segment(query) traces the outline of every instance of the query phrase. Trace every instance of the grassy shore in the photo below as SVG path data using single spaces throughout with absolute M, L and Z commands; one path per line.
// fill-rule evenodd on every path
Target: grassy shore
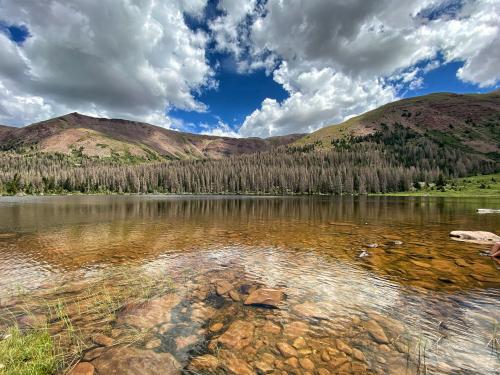
M 483 196 L 488 197 L 500 197 L 500 173 L 495 174 L 475 176 L 449 180 L 442 186 L 437 186 L 433 184 L 429 186 L 424 186 L 414 190 L 405 192 L 389 193 L 382 195 L 397 196 L 431 196 L 454 197 L 479 197 Z

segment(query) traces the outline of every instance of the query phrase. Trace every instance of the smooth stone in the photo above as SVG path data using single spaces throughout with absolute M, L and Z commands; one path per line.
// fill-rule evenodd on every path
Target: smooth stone
M 89 362 L 100 356 L 100 355 L 107 350 L 105 347 L 99 347 L 86 352 L 83 358 L 84 361 L 88 361 Z
M 327 350 L 323 350 L 321 353 L 321 358 L 324 362 L 328 362 L 332 359 L 331 358 Z
M 293 312 L 305 318 L 328 319 L 328 315 L 323 311 L 321 307 L 314 303 L 310 302 L 307 302 L 293 306 Z
M 298 321 L 295 321 L 284 326 L 284 330 L 283 334 L 286 336 L 296 337 L 306 335 L 309 331 L 309 327 L 306 323 Z
M 286 360 L 283 362 L 287 365 L 294 368 L 298 368 L 299 364 L 298 359 L 295 357 L 291 357 Z
M 209 327 L 209 331 L 213 333 L 220 331 L 223 327 L 224 326 L 223 323 L 218 322 L 213 324 Z
M 253 338 L 255 328 L 253 324 L 249 322 L 239 320 L 232 323 L 226 332 L 225 332 L 218 338 L 218 342 L 224 346 L 231 349 L 240 350 L 250 344 Z
M 298 353 L 297 350 L 292 347 L 292 346 L 285 342 L 279 342 L 281 343 L 277 343 L 277 347 L 280 352 L 283 356 L 287 358 L 290 357 L 298 357 Z
M 112 346 L 114 342 L 114 339 L 105 335 L 101 334 L 99 334 L 95 336 L 94 335 L 93 340 L 94 342 L 99 345 L 106 347 Z
M 180 298 L 175 294 L 168 294 L 161 297 L 139 304 L 133 304 L 127 305 L 119 315 L 117 321 L 118 324 L 124 324 L 133 326 L 139 328 L 150 328 L 156 325 L 169 322 L 171 318 L 171 310 L 180 302 Z
M 306 347 L 307 346 L 306 342 L 303 337 L 299 337 L 295 339 L 292 345 L 295 349 L 302 349 Z
M 219 354 L 219 356 L 222 360 L 225 368 L 230 374 L 239 375 L 254 375 L 255 373 L 249 365 L 248 363 L 243 360 L 238 358 L 232 353 L 226 350 L 222 350 Z
M 261 373 L 266 374 L 270 373 L 274 371 L 274 366 L 272 366 L 268 363 L 263 361 L 259 361 L 255 362 L 254 366 L 260 374 Z
M 306 370 L 310 370 L 310 371 L 314 370 L 315 366 L 314 364 L 309 358 L 305 357 L 303 358 L 299 358 L 299 362 L 301 367 Z
M 161 339 L 154 339 L 149 341 L 145 344 L 145 348 L 148 349 L 154 349 L 160 347 L 162 343 Z
M 465 261 L 463 259 L 457 258 L 459 259 L 455 259 L 455 263 L 456 265 L 462 267 L 466 267 L 470 265 Z
M 350 355 L 352 354 L 352 349 L 348 344 L 343 341 L 339 339 L 336 339 L 336 343 L 338 350 L 347 354 Z
M 98 374 L 115 375 L 155 375 L 160 373 L 164 375 L 179 375 L 181 367 L 174 357 L 169 353 L 159 353 L 149 350 L 144 350 L 132 347 L 115 347 L 108 350 L 103 354 L 92 362 Z
M 216 293 L 221 296 L 225 294 L 234 288 L 232 284 L 225 280 L 220 280 L 222 281 L 218 281 L 216 285 Z
M 246 305 L 254 305 L 265 306 L 273 308 L 278 308 L 280 303 L 283 299 L 283 293 L 281 290 L 266 288 L 261 288 L 252 292 L 247 298 L 244 303 Z
M 91 363 L 87 362 L 80 362 L 67 374 L 70 375 L 93 375 L 95 372 L 95 368 Z
M 234 302 L 238 302 L 241 301 L 241 298 L 238 292 L 233 289 L 229 291 L 229 296 Z
M 343 356 L 345 357 L 336 357 L 331 360 L 330 363 L 333 368 L 337 368 L 343 365 L 348 362 L 348 361 L 347 357 Z
M 214 356 L 208 354 L 200 356 L 196 357 L 195 357 L 190 361 L 189 367 L 190 369 L 199 370 L 211 371 L 215 371 L 219 365 L 219 360 Z
M 359 361 L 364 362 L 366 362 L 366 358 L 364 354 L 361 350 L 354 348 L 352 348 L 352 356 Z
M 330 371 L 326 370 L 328 369 L 322 368 L 320 368 L 317 370 L 318 374 L 319 375 L 331 375 Z
M 375 320 L 372 319 L 364 323 L 365 328 L 376 342 L 380 344 L 385 344 L 389 343 L 389 341 L 384 330 L 383 329 Z
M 269 321 L 265 321 L 267 322 L 262 326 L 262 331 L 266 333 L 273 334 L 277 335 L 281 333 L 281 328 L 277 325 Z

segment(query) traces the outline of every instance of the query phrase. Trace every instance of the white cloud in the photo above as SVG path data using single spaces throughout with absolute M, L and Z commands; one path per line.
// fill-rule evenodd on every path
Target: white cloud
M 159 2 L 151 0 L 117 1 L 107 0 L 103 1 L 51 0 L 38 1 L 22 0 L 0 0 L 0 12 L 4 22 L 27 26 L 31 36 L 20 47 L 0 34 L 0 81 L 7 90 L 18 93 L 19 98 L 41 97 L 44 103 L 58 110 L 102 113 L 108 116 L 160 121 L 162 125 L 169 126 L 171 121 L 163 115 L 165 109 L 174 107 L 187 110 L 206 111 L 206 106 L 194 98 L 193 92 L 213 85 L 213 72 L 206 59 L 205 52 L 208 36 L 202 32 L 193 32 L 185 23 L 183 14 L 187 12 L 195 17 L 201 17 L 207 1 L 171 1 Z M 6 122 L 18 122 L 18 117 L 9 117 L 9 111 L 1 114 Z M 29 116 L 23 116 L 29 122 Z
M 500 25 L 497 18 L 500 13 L 500 0 L 466 0 L 462 3 L 449 0 L 388 0 L 374 1 L 354 0 L 349 2 L 326 0 L 309 1 L 305 0 L 268 0 L 262 8 L 248 7 L 248 15 L 253 21 L 245 31 L 245 22 L 234 27 L 234 20 L 249 19 L 241 16 L 242 7 L 238 9 L 238 17 L 231 17 L 229 9 L 224 19 L 232 19 L 231 30 L 238 35 L 225 40 L 224 50 L 237 51 L 238 66 L 249 71 L 260 67 L 274 72 L 273 78 L 290 93 L 290 97 L 281 103 L 271 99 L 264 100 L 260 108 L 247 117 L 241 129 L 241 134 L 261 136 L 310 131 L 322 126 L 340 121 L 345 117 L 362 112 L 396 98 L 398 90 L 416 89 L 424 85 L 423 75 L 439 65 L 438 56 L 444 56 L 443 64 L 452 61 L 463 61 L 464 65 L 457 73 L 458 78 L 484 87 L 494 85 L 500 78 Z M 430 61 L 424 68 L 417 68 L 416 63 Z M 219 28 L 224 31 L 224 25 L 220 23 Z
M 344 121 L 348 117 L 376 107 L 394 99 L 395 95 L 392 87 L 385 85 L 382 80 L 355 80 L 330 68 L 324 68 L 320 70 L 314 68 L 309 71 L 289 70 L 287 64 L 283 63 L 274 74 L 274 79 L 285 87 L 291 95 L 282 104 L 273 99 L 265 99 L 260 109 L 255 110 L 251 115 L 247 116 L 239 133 L 244 136 L 253 136 L 266 137 L 284 134 L 310 132 L 327 125 Z
M 207 124 L 202 124 L 201 126 L 204 130 L 200 133 L 202 134 L 215 136 L 228 137 L 238 138 L 242 136 L 237 132 L 232 129 L 229 125 L 225 123 L 221 120 L 218 120 L 218 122 L 216 126 L 212 126 Z

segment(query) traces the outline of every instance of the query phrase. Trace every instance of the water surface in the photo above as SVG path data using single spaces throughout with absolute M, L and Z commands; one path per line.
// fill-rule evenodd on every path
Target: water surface
M 66 197 L 17 197 L 0 199 L 0 298 L 7 299 L 19 290 L 35 293 L 49 286 L 96 278 L 127 266 L 138 272 L 162 272 L 172 277 L 183 308 L 174 311 L 168 329 L 154 331 L 162 343 L 154 352 L 171 352 L 185 369 L 194 357 L 214 352 L 209 345 L 237 320 L 251 322 L 255 330 L 252 342 L 245 348 L 227 348 L 233 357 L 242 359 L 254 372 L 266 357 L 274 356 L 273 371 L 308 372 L 301 362 L 295 371 L 276 347 L 279 342 L 293 343 L 296 338 L 288 334 L 294 323 L 305 323 L 309 329 L 301 334 L 307 344 L 297 355 L 311 360 L 315 371 L 323 369 L 332 373 L 402 373 L 431 373 L 464 373 L 477 374 L 498 373 L 500 364 L 495 344 L 498 340 L 496 329 L 500 321 L 500 277 L 498 264 L 485 255 L 488 247 L 453 241 L 447 236 L 451 230 L 480 230 L 500 232 L 500 215 L 476 215 L 476 208 L 500 208 L 500 199 L 490 198 L 361 197 L 357 198 L 303 197 L 175 197 L 153 196 L 70 196 Z M 227 281 L 244 300 L 249 288 L 269 287 L 282 290 L 286 297 L 278 309 L 249 306 L 226 294 L 217 297 L 216 288 L 221 281 Z M 376 322 L 387 336 L 387 342 L 377 341 L 370 332 L 370 322 Z M 200 319 L 194 319 L 194 311 L 202 305 L 208 308 Z M 208 330 L 217 321 L 225 327 L 219 333 Z M 363 357 L 358 358 L 342 345 L 362 351 Z M 305 303 L 315 311 L 306 315 L 299 307 Z M 269 330 L 268 321 L 279 328 Z M 408 358 L 420 354 L 426 364 L 420 359 Z M 120 327 L 119 319 L 109 327 Z M 224 372 L 223 366 L 214 372 Z

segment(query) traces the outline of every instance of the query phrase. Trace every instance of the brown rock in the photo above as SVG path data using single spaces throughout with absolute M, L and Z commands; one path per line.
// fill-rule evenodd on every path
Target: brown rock
M 284 361 L 285 364 L 291 366 L 289 367 L 298 368 L 299 364 L 299 362 L 297 358 L 295 357 L 291 357 Z
M 97 334 L 97 335 L 93 337 L 93 340 L 96 344 L 107 347 L 112 346 L 114 342 L 113 338 L 107 336 L 102 334 Z
M 295 339 L 292 345 L 295 349 L 302 349 L 306 347 L 307 346 L 306 342 L 303 337 L 299 337 Z
M 305 318 L 328 319 L 328 315 L 324 312 L 322 307 L 320 305 L 310 302 L 307 302 L 293 306 L 293 312 L 300 316 Z
M 219 362 L 217 358 L 211 355 L 207 354 L 201 356 L 195 357 L 190 361 L 189 367 L 190 369 L 199 370 L 211 371 L 215 371 L 219 365 Z
M 226 347 L 231 349 L 240 350 L 251 343 L 254 335 L 254 325 L 249 322 L 239 320 L 232 323 L 226 332 L 225 332 L 219 337 L 218 342 Z
M 248 364 L 248 363 L 243 360 L 238 358 L 233 354 L 226 350 L 222 350 L 219 354 L 223 361 L 223 365 L 230 374 L 239 375 L 253 375 L 256 373 L 252 369 Z
M 376 342 L 380 344 L 385 344 L 389 343 L 389 341 L 383 329 L 376 321 L 372 319 L 364 323 L 365 328 Z
M 298 354 L 297 350 L 292 347 L 292 346 L 285 342 L 281 342 L 277 344 L 277 347 L 280 352 L 283 356 L 287 358 L 290 357 L 296 357 L 299 355 Z
M 238 292 L 233 289 L 234 290 L 229 291 L 229 296 L 233 301 L 237 302 L 241 301 L 241 298 Z
M 247 305 L 260 305 L 274 308 L 278 308 L 279 305 L 283 298 L 283 293 L 281 290 L 266 288 L 260 288 L 251 293 L 245 301 L 244 304 Z
M 309 358 L 305 357 L 303 358 L 299 358 L 299 361 L 300 365 L 303 369 L 311 371 L 314 370 L 315 366 L 314 364 Z
M 318 374 L 319 375 L 331 375 L 330 371 L 326 370 L 328 369 L 322 368 L 320 368 L 317 370 Z
M 455 260 L 455 264 L 458 266 L 463 267 L 467 267 L 469 264 L 465 261 L 462 259 L 458 258 L 456 259 Z
M 107 349 L 103 347 L 99 347 L 94 349 L 93 349 L 85 353 L 83 360 L 89 362 L 100 356 L 105 350 Z
M 333 368 L 337 368 L 348 362 L 348 361 L 347 357 L 343 356 L 344 357 L 336 357 L 331 360 L 330 363 Z
M 365 364 L 364 363 L 354 362 L 351 365 L 353 375 L 354 374 L 360 375 L 362 374 L 366 374 L 367 368 Z
M 95 371 L 94 367 L 91 363 L 87 362 L 80 362 L 67 374 L 70 375 L 93 375 Z
M 306 323 L 298 321 L 296 321 L 289 324 L 285 325 L 284 330 L 284 335 L 294 337 L 302 336 L 308 333 L 309 331 L 309 327 Z
M 140 328 L 149 328 L 159 324 L 169 322 L 171 317 L 171 309 L 180 302 L 180 298 L 174 294 L 167 294 L 167 295 L 151 300 L 141 304 L 131 304 L 125 307 L 118 317 L 117 322 L 119 324 L 131 325 Z
M 364 362 L 366 361 L 366 358 L 363 352 L 358 349 L 354 348 L 352 348 L 352 356 L 359 361 Z
M 277 335 L 281 333 L 281 328 L 277 325 L 273 323 L 270 321 L 266 321 L 266 322 L 262 327 L 262 331 L 266 333 L 273 334 Z
M 254 366 L 260 374 L 261 373 L 266 374 L 274 371 L 274 366 L 272 366 L 267 362 L 262 361 L 258 361 L 256 362 L 255 362 Z
M 327 350 L 323 350 L 321 353 L 321 359 L 326 362 L 328 362 L 332 359 L 331 358 Z
M 336 343 L 338 350 L 347 354 L 350 355 L 352 354 L 352 349 L 348 344 L 343 341 L 337 338 Z
M 223 295 L 233 289 L 233 285 L 225 280 L 220 280 L 222 281 L 218 281 L 216 287 L 216 291 L 218 295 Z
M 115 347 L 108 350 L 92 362 L 92 363 L 99 374 L 114 375 L 155 375 L 160 373 L 166 375 L 176 375 L 180 374 L 180 366 L 172 355 L 168 353 L 159 353 L 149 350 L 143 350 L 132 347 Z
M 223 328 L 223 324 L 219 322 L 220 323 L 215 323 L 210 326 L 209 329 L 212 333 L 218 332 Z

